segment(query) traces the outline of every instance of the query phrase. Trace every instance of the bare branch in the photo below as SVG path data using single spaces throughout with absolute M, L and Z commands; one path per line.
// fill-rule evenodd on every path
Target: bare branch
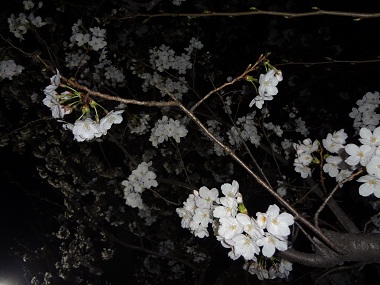
M 254 16 L 276 16 L 283 17 L 288 19 L 308 17 L 325 16 L 333 16 L 353 18 L 355 20 L 378 18 L 380 17 L 380 13 L 365 13 L 345 11 L 337 11 L 325 10 L 314 8 L 317 11 L 305 12 L 292 12 L 270 11 L 266 11 L 253 8 L 252 7 L 252 11 L 234 12 L 221 12 L 205 11 L 202 13 L 165 13 L 157 14 L 137 13 L 128 15 L 124 17 L 117 18 L 113 16 L 111 19 L 123 20 L 126 19 L 131 19 L 139 17 L 155 18 L 160 17 L 189 17 L 193 18 L 210 17 L 231 17 Z
M 352 180 L 355 177 L 363 173 L 364 172 L 364 168 L 361 168 L 360 170 L 348 177 L 336 185 L 329 195 L 322 204 L 315 214 L 314 219 L 314 223 L 317 228 L 318 226 L 318 219 L 319 215 L 329 201 L 337 190 L 340 189 L 341 186 L 348 181 Z

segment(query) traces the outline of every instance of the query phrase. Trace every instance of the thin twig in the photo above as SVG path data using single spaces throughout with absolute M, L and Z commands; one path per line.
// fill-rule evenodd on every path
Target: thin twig
M 254 16 L 276 16 L 283 17 L 288 19 L 308 17 L 323 16 L 334 16 L 354 18 L 357 21 L 363 19 L 380 18 L 380 13 L 366 13 L 343 11 L 337 11 L 325 10 L 319 9 L 315 7 L 316 11 L 306 12 L 292 12 L 270 11 L 259 10 L 253 7 L 251 11 L 233 12 L 220 12 L 206 11 L 199 13 L 162 13 L 158 14 L 138 13 L 128 15 L 124 17 L 112 17 L 107 19 L 121 20 L 137 18 L 138 17 L 154 18 L 161 17 L 188 17 L 192 18 L 213 17 L 231 17 Z
M 216 88 L 211 91 L 195 104 L 190 108 L 190 112 L 192 112 L 193 113 L 195 109 L 213 94 L 223 89 L 227 86 L 232 85 L 236 82 L 241 80 L 245 78 L 247 74 L 255 70 L 259 65 L 260 64 L 267 59 L 267 56 L 265 55 L 261 55 L 254 65 L 249 65 L 246 69 L 241 75 L 226 83 Z
M 332 197 L 338 189 L 340 189 L 341 186 L 348 181 L 352 180 L 355 177 L 363 173 L 364 172 L 364 168 L 362 168 L 357 172 L 355 173 L 343 180 L 335 186 L 335 187 L 319 208 L 315 214 L 314 219 L 314 225 L 319 228 L 318 223 L 318 218 L 321 212 L 324 208 L 328 202 Z

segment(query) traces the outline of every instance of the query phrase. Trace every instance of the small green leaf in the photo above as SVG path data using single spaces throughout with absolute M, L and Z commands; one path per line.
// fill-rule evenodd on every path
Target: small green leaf
M 239 204 L 238 207 L 239 212 L 243 214 L 248 214 L 248 210 L 246 208 L 244 204 Z

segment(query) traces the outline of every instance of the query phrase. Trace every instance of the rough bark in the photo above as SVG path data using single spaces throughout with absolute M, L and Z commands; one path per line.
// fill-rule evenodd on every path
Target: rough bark
M 278 252 L 279 255 L 289 261 L 313 267 L 330 268 L 341 263 L 346 262 L 378 263 L 380 263 L 380 234 L 343 233 L 326 230 L 324 232 L 328 238 L 343 249 L 343 254 L 338 254 L 319 241 L 315 239 L 315 249 L 313 253 L 308 253 L 299 251 L 293 248 L 291 248 L 283 252 Z

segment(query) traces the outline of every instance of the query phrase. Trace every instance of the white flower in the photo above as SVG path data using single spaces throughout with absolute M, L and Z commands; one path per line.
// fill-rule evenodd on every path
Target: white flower
M 90 118 L 86 118 L 85 120 L 77 120 L 74 125 L 72 131 L 74 135 L 74 139 L 78 141 L 78 142 L 89 141 L 97 137 L 100 137 L 102 134 L 99 129 L 99 125 Z
M 149 189 L 152 187 L 156 187 L 158 186 L 158 182 L 155 180 L 156 176 L 156 174 L 155 173 L 151 171 L 147 171 L 141 178 L 142 183 L 144 188 Z
M 91 40 L 88 43 L 92 48 L 95 51 L 97 51 L 103 48 L 107 45 L 107 42 L 103 39 L 105 38 L 99 38 L 95 36 L 92 36 Z
M 266 236 L 260 239 L 256 242 L 258 246 L 263 246 L 262 250 L 262 254 L 268 258 L 272 257 L 275 252 L 276 248 L 277 249 L 281 251 L 284 251 L 288 249 L 287 242 L 284 240 L 272 235 L 268 233 L 267 232 Z
M 20 65 L 16 65 L 16 63 L 11 59 L 9 60 L 0 61 L 0 79 L 5 78 L 9 78 L 7 79 L 12 80 L 12 77 L 21 74 L 24 67 Z
M 248 216 L 248 215 L 240 213 L 239 212 L 236 216 L 236 218 L 238 221 L 243 227 L 244 232 L 245 232 L 254 240 L 256 240 L 263 237 L 264 233 L 264 232 L 259 226 L 256 220 L 251 217 Z
M 283 259 L 282 258 L 278 267 L 278 271 L 277 276 L 279 276 L 281 278 L 287 278 L 289 275 L 290 271 L 292 271 L 293 267 L 292 268 L 292 263 L 286 260 Z
M 265 94 L 270 95 L 268 96 L 277 95 L 278 91 L 277 87 L 276 87 L 279 81 L 275 75 L 276 71 L 275 69 L 272 69 L 265 74 L 266 75 L 262 74 L 260 75 L 259 82 L 260 86 L 259 87 L 259 95 L 261 96 L 265 96 Z
M 362 196 L 366 197 L 372 194 L 373 194 L 378 198 L 380 198 L 380 181 L 377 177 L 370 175 L 366 175 L 361 177 L 356 181 L 361 182 L 365 182 L 359 188 L 359 194 Z
M 350 156 L 344 161 L 348 164 L 354 166 L 359 164 L 359 162 L 362 166 L 366 166 L 373 155 L 375 151 L 375 148 L 371 146 L 367 145 L 362 145 L 359 147 L 354 144 L 349 144 L 345 146 L 345 150 Z
M 78 33 L 74 35 L 74 38 L 77 43 L 77 44 L 79 47 L 84 45 L 84 44 L 88 43 L 90 39 L 90 35 L 88 34 Z
M 141 194 L 136 192 L 131 192 L 125 191 L 124 194 L 124 199 L 126 200 L 126 204 L 134 208 L 139 208 L 143 206 L 143 202 L 141 196 Z
M 47 96 L 43 99 L 43 104 L 51 109 L 52 116 L 55 118 L 62 118 L 65 116 L 63 115 L 70 114 L 72 110 L 72 109 L 61 105 L 56 98 L 56 96 L 49 95 L 45 95 Z
M 29 10 L 33 8 L 34 6 L 34 5 L 33 1 L 29 0 L 25 1 L 23 1 L 24 8 L 25 10 Z
M 369 174 L 376 176 L 376 178 L 380 179 L 380 155 L 374 155 L 366 166 L 366 169 Z
M 267 225 L 267 214 L 265 213 L 257 212 L 256 214 L 257 220 L 256 218 L 257 222 L 257 226 L 258 225 L 260 229 L 265 229 Z
M 338 165 L 342 162 L 342 161 L 341 157 L 337 156 L 331 156 L 331 155 L 326 158 L 326 162 L 328 162 L 323 165 L 323 170 L 324 172 L 329 174 L 331 178 L 332 177 L 336 177 L 338 175 L 339 171 Z
M 193 221 L 199 225 L 200 225 L 203 227 L 207 227 L 209 223 L 213 222 L 210 216 L 210 211 L 209 209 L 201 208 L 197 208 L 193 217 Z M 195 229 L 198 227 L 197 225 Z
M 124 118 L 120 115 L 125 111 L 123 110 L 116 111 L 112 110 L 106 116 L 102 118 L 99 124 L 99 128 L 102 133 L 105 134 L 107 133 L 107 129 L 108 130 L 111 128 L 112 124 L 120 124 Z
M 307 153 L 301 153 L 295 160 L 296 163 L 300 163 L 307 166 L 313 161 L 313 158 L 311 154 Z
M 236 255 L 240 255 L 244 257 L 247 260 L 253 260 L 257 261 L 256 260 L 255 254 L 256 255 L 260 253 L 260 249 L 259 247 L 253 239 L 243 234 L 236 234 L 232 239 L 234 245 L 233 249 Z
M 218 235 L 228 240 L 228 239 L 232 239 L 234 236 L 243 232 L 243 229 L 239 223 L 236 219 L 237 218 L 229 217 L 222 217 L 224 218 L 220 218 L 219 223 L 220 221 L 220 225 L 218 229 Z
M 41 27 L 47 24 L 45 23 L 47 22 L 43 22 L 41 17 L 39 16 L 35 17 L 33 13 L 31 13 L 28 17 L 30 22 L 36 27 L 39 28 L 37 27 Z
M 220 204 L 223 206 L 218 206 L 214 209 L 213 214 L 213 216 L 217 218 L 230 217 L 235 217 L 237 213 L 238 204 L 236 200 L 237 199 L 235 199 L 231 197 L 223 197 L 221 198 L 220 199 Z
M 189 211 L 193 214 L 194 214 L 197 207 L 195 203 L 195 196 L 192 194 L 190 194 L 186 201 L 183 202 L 184 208 Z
M 253 107 L 251 106 L 256 105 L 257 108 L 261 109 L 264 103 L 264 101 L 263 97 L 258 95 L 259 96 L 257 96 L 250 102 L 249 107 Z
M 216 188 L 212 188 L 211 190 L 204 186 L 199 189 L 199 195 L 200 196 L 196 197 L 196 206 L 200 208 L 204 208 L 211 209 L 213 203 L 218 197 L 219 193 L 217 189 Z
M 227 197 L 235 198 L 237 196 L 238 192 L 239 186 L 238 182 L 234 180 L 232 183 L 233 184 L 226 183 L 221 186 L 222 193 Z
M 336 177 L 336 181 L 339 182 L 340 182 L 349 177 L 353 172 L 349 170 L 345 169 L 344 169 L 339 172 L 339 173 Z M 342 184 L 341 187 L 343 186 Z
M 179 120 L 173 120 L 171 117 L 170 120 L 167 116 L 163 116 L 161 120 L 158 120 L 155 125 L 151 132 L 151 135 L 149 139 L 152 142 L 153 146 L 157 147 L 158 145 L 164 141 L 168 140 L 169 137 L 173 137 L 177 143 L 180 143 L 180 138 L 184 137 L 186 136 L 188 131 L 185 127 L 181 125 Z
M 334 140 L 334 136 L 330 133 L 329 133 L 326 138 L 322 140 L 322 143 L 326 150 L 332 153 L 338 153 L 339 150 L 344 147 L 342 143 L 340 142 L 343 140 Z
M 296 172 L 300 173 L 302 178 L 307 178 L 305 177 L 311 176 L 311 169 L 306 165 L 299 163 L 294 163 L 295 169 Z
M 361 128 L 359 133 L 361 138 L 359 140 L 362 144 L 366 145 L 375 146 L 379 146 L 380 144 L 380 127 L 376 127 L 378 128 L 374 129 L 373 134 L 369 129 L 365 128 Z
M 105 29 L 101 29 L 98 27 L 93 27 L 95 28 L 90 28 L 90 30 L 93 36 L 99 37 L 100 38 L 104 38 L 106 35 L 106 31 Z
M 266 227 L 267 231 L 275 236 L 287 236 L 291 233 L 290 232 L 289 226 L 293 224 L 294 222 L 294 218 L 291 214 L 287 213 L 279 213 L 280 208 L 276 205 L 270 205 L 266 213 L 267 214 L 266 223 Z
M 190 223 L 192 219 L 193 215 L 191 212 L 183 208 L 177 208 L 176 211 L 179 216 L 180 217 L 182 218 L 181 223 L 181 227 L 184 228 L 188 228 L 190 227 Z
M 258 279 L 260 280 L 269 279 L 269 274 L 267 269 L 263 266 L 261 262 L 255 262 L 251 263 L 246 263 L 243 268 L 247 270 L 250 274 L 254 275 L 256 274 Z

